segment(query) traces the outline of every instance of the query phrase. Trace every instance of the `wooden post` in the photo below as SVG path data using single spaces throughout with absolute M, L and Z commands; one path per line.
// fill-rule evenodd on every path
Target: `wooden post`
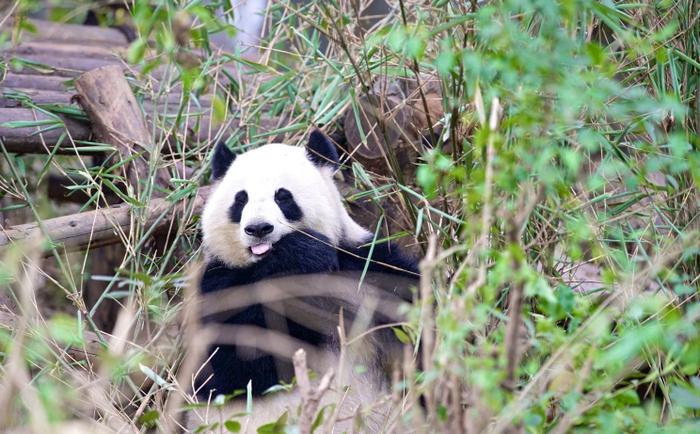
M 125 178 L 137 194 L 140 189 L 139 181 L 149 179 L 149 158 L 157 159 L 159 154 L 153 143 L 146 121 L 130 87 L 124 76 L 121 68 L 114 64 L 83 73 L 74 83 L 78 93 L 79 101 L 92 121 L 93 130 L 99 141 L 115 146 L 122 159 L 132 158 L 137 153 L 142 155 L 135 158 L 125 166 Z M 164 186 L 169 183 L 169 177 L 165 169 L 155 169 L 155 184 Z
M 78 93 L 78 102 L 82 105 L 91 121 L 94 133 L 99 141 L 109 144 L 115 147 L 121 160 L 131 160 L 121 168 L 129 194 L 142 199 L 160 195 L 158 186 L 167 187 L 170 177 L 165 169 L 158 168 L 160 152 L 155 146 L 144 115 L 124 75 L 120 65 L 108 65 L 84 73 L 76 79 L 75 86 Z M 119 266 L 126 252 L 126 245 L 116 244 L 94 250 L 90 256 L 90 274 L 112 275 Z M 107 302 L 99 305 L 92 318 L 99 327 L 110 327 L 116 319 L 120 308 L 119 303 Z M 102 300 L 102 295 L 108 286 L 105 282 L 89 279 L 86 283 L 83 295 L 88 307 L 92 307 Z

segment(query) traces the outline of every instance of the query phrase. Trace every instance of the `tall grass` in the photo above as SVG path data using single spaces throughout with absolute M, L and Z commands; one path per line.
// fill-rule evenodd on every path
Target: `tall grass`
M 192 196 L 207 176 L 206 160 L 219 138 L 242 150 L 276 140 L 299 145 L 314 125 L 342 138 L 344 114 L 358 109 L 361 98 L 381 98 L 387 89 L 376 82 L 439 78 L 443 105 L 439 119 L 424 110 L 425 95 L 403 95 L 425 119 L 422 139 L 402 134 L 421 155 L 414 167 L 398 165 L 393 145 L 387 149 L 386 164 L 368 170 L 350 156 L 343 174 L 359 195 L 385 206 L 391 234 L 424 255 L 415 303 L 406 309 L 409 323 L 396 333 L 420 350 L 408 358 L 393 393 L 403 405 L 387 431 L 403 432 L 408 425 L 418 432 L 643 432 L 700 430 L 699 237 L 700 9 L 694 0 L 625 2 L 508 0 L 480 2 L 390 2 L 386 15 L 363 21 L 368 1 L 270 2 L 258 57 L 221 53 L 208 43 L 209 34 L 230 30 L 212 12 L 229 2 L 167 1 L 155 3 L 137 0 L 127 5 L 140 36 L 127 53 L 135 68 L 147 71 L 134 80 L 135 92 L 158 101 L 179 85 L 186 93 L 175 116 L 153 109 L 154 139 L 164 150 L 157 165 L 168 168 L 177 182 L 165 194 L 174 199 Z M 179 332 L 188 302 L 186 275 L 199 258 L 196 214 L 177 222 L 165 249 L 147 248 L 151 230 L 137 218 L 131 231 L 122 235 L 122 263 L 109 275 L 89 276 L 90 254 L 52 249 L 49 259 L 41 259 L 46 244 L 24 243 L 5 250 L 0 265 L 3 293 L 17 304 L 10 328 L 0 328 L 0 426 L 44 432 L 73 423 L 131 432 L 174 429 L 191 396 L 190 384 L 177 370 L 194 368 L 185 354 L 197 347 L 200 336 Z M 43 189 L 48 171 L 81 175 L 75 187 L 94 197 L 83 208 L 103 206 L 108 190 L 120 194 L 128 182 L 107 166 L 96 166 L 87 158 L 44 156 L 21 157 L 3 153 L 1 187 L 3 213 L 41 220 L 69 210 L 48 202 Z M 90 318 L 105 300 L 116 300 L 121 311 L 112 328 L 101 328 Z M 108 282 L 96 308 L 87 309 L 81 296 L 89 280 Z M 212 132 L 205 141 L 194 141 L 179 133 L 173 144 L 170 132 L 184 124 Z M 216 93 L 208 124 L 198 125 L 200 94 Z M 295 432 L 300 414 L 292 414 L 262 432 Z M 151 200 L 152 180 L 142 180 L 151 187 L 131 199 L 136 210 Z M 80 19 L 81 8 L 63 8 L 53 18 Z M 163 66 L 165 79 L 156 87 L 147 74 Z M 239 429 L 234 421 L 204 428 L 220 432 Z M 230 136 L 218 126 L 240 124 Z M 90 340 L 89 358 L 78 350 Z M 205 56 L 200 63 L 190 61 L 194 53 Z M 109 14 L 104 21 L 125 19 Z

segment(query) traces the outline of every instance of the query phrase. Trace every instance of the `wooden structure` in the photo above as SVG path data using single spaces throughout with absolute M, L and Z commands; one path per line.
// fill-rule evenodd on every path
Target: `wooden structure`
M 179 90 L 158 92 L 159 87 L 170 90 L 164 77 L 166 66 L 145 77 L 122 60 L 129 44 L 124 34 L 116 29 L 72 25 L 32 20 L 29 25 L 37 30 L 16 35 L 13 22 L 7 21 L 2 29 L 13 35 L 13 43 L 1 53 L 7 68 L 0 82 L 0 140 L 5 152 L 17 154 L 71 155 L 84 161 L 87 167 L 97 166 L 108 160 L 125 182 L 120 193 L 145 202 L 145 206 L 137 207 L 124 203 L 117 196 L 114 205 L 45 220 L 4 226 L 0 219 L 0 250 L 18 240 L 38 236 L 49 239 L 54 247 L 45 254 L 91 248 L 89 270 L 91 275 L 113 275 L 127 253 L 124 241 L 133 235 L 133 222 L 139 222 L 146 234 L 155 233 L 183 217 L 198 214 L 208 190 L 201 188 L 195 197 L 182 196 L 185 200 L 174 201 L 161 197 L 161 191 L 177 189 L 170 185 L 170 175 L 158 164 L 173 142 L 195 146 L 224 134 L 229 125 L 213 126 L 210 115 L 211 98 L 201 97 L 197 102 L 196 119 L 185 118 L 179 126 L 167 122 L 179 110 L 183 96 Z M 83 297 L 88 308 L 102 299 L 107 284 L 98 280 L 87 279 L 83 288 Z M 119 306 L 113 303 L 102 303 L 93 320 L 102 328 L 110 329 Z M 50 174 L 49 197 L 63 201 L 72 179 Z M 152 190 L 143 191 L 147 184 Z
M 86 157 L 103 152 L 105 148 L 94 143 L 98 142 L 112 145 L 121 159 L 125 160 L 136 152 L 139 156 L 125 165 L 127 179 L 136 180 L 148 176 L 148 162 L 143 159 L 152 153 L 160 154 L 160 148 L 168 142 L 153 144 L 151 136 L 157 115 L 178 111 L 182 95 L 178 92 L 167 93 L 154 99 L 148 94 L 134 95 L 124 76 L 139 75 L 122 58 L 129 44 L 124 34 L 116 29 L 64 24 L 35 20 L 28 21 L 37 32 L 24 31 L 17 36 L 11 19 L 1 28 L 19 39 L 1 54 L 8 68 L 0 84 L 0 138 L 6 152 L 20 154 L 65 154 Z M 84 246 L 88 240 L 94 245 L 107 244 L 119 240 L 119 229 L 129 224 L 130 219 L 127 205 L 116 206 L 47 220 L 42 225 L 45 236 L 70 248 Z M 197 143 L 217 135 L 219 128 L 211 123 L 209 97 L 199 98 L 197 128 L 189 128 L 196 123 L 191 121 L 170 130 Z M 21 239 L 40 230 L 35 222 L 0 229 L 0 248 L 16 239 Z M 167 204 L 161 199 L 155 199 L 143 212 L 164 213 L 164 207 L 173 208 L 175 204 Z M 150 89 L 158 87 L 157 74 L 140 80 Z M 168 175 L 158 169 L 158 185 L 168 185 Z M 157 219 L 158 224 L 168 224 L 167 219 Z M 202 204 L 200 195 L 195 206 Z

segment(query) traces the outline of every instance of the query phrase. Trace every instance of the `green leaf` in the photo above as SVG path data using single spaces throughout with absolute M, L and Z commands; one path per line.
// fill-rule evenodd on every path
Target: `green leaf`
M 144 58 L 145 52 L 147 45 L 145 40 L 141 38 L 138 38 L 131 44 L 127 52 L 127 61 L 131 64 L 137 64 L 141 62 Z
M 288 412 L 284 412 L 275 422 L 267 424 L 260 426 L 257 430 L 258 434 L 285 434 L 285 429 L 287 425 L 288 416 Z
M 240 432 L 241 426 L 241 424 L 237 421 L 231 420 L 227 420 L 229 421 L 224 422 L 224 426 L 229 432 L 233 432 L 235 433 Z
M 435 66 L 439 73 L 443 76 L 447 76 L 457 64 L 457 56 L 450 48 L 444 48 L 439 54 L 435 61 Z
M 399 327 L 392 327 L 392 330 L 397 338 L 400 342 L 407 345 L 412 343 L 412 342 L 409 336 Z
M 219 124 L 225 121 L 226 115 L 228 111 L 227 108 L 226 101 L 219 96 L 215 95 L 212 100 L 213 120 L 218 124 Z
M 334 403 L 329 405 L 323 406 L 318 413 L 312 424 L 310 428 L 310 432 L 313 434 L 317 428 L 321 426 L 324 420 L 324 417 L 326 409 L 328 409 L 332 411 L 335 407 Z
M 154 428 L 156 425 L 156 423 L 160 416 L 160 413 L 156 410 L 148 410 L 141 415 L 138 420 L 141 425 L 146 428 Z
M 85 344 L 82 329 L 76 318 L 63 314 L 57 314 L 48 322 L 48 329 L 52 338 L 65 345 L 81 346 Z

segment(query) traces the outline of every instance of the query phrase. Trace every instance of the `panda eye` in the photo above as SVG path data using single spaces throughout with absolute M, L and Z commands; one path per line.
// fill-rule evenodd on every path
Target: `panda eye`
M 284 202 L 288 202 L 294 199 L 293 198 L 292 193 L 287 190 L 282 188 L 282 189 L 277 190 L 275 193 L 275 200 L 277 203 Z
M 234 199 L 236 204 L 238 204 L 242 205 L 246 204 L 248 200 L 248 196 L 246 192 L 247 191 L 241 190 L 236 194 Z

